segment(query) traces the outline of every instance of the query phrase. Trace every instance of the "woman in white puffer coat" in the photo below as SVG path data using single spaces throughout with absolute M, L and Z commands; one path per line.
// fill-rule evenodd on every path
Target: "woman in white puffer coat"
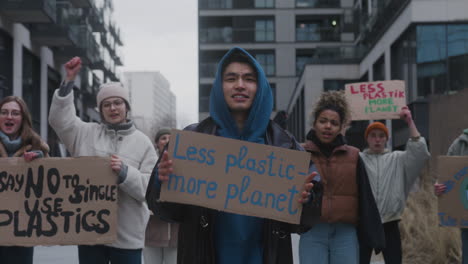
M 81 67 L 81 58 L 75 57 L 65 64 L 66 74 L 66 80 L 54 94 L 49 116 L 49 122 L 72 156 L 92 156 L 111 157 L 111 166 L 118 179 L 118 214 L 117 241 L 109 245 L 79 246 L 78 251 L 80 264 L 106 264 L 110 262 L 126 264 L 141 264 L 145 235 L 145 229 L 149 216 L 149 211 L 145 202 L 145 194 L 150 175 L 157 159 L 156 153 L 150 139 L 141 132 L 136 129 L 132 121 L 128 119 L 129 105 L 129 91 L 120 83 L 106 83 L 102 85 L 97 95 L 97 105 L 101 114 L 102 124 L 84 122 L 76 116 L 72 90 L 74 81 Z

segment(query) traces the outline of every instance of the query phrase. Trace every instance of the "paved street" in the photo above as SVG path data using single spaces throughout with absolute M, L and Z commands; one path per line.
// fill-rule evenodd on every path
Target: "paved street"
M 55 246 L 47 247 L 39 246 L 35 247 L 34 264 L 78 264 L 77 247 L 75 246 Z M 298 240 L 298 236 L 293 235 L 294 259 L 294 264 L 299 264 L 297 253 Z M 371 264 L 384 264 L 384 261 L 372 261 Z

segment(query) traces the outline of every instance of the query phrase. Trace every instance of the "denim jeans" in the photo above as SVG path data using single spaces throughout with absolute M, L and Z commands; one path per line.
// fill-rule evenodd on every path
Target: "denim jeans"
M 89 246 L 82 245 L 78 246 L 79 264 L 106 264 L 110 263 L 115 264 L 142 264 L 142 249 L 123 249 L 105 246 L 101 245 Z
M 355 226 L 351 224 L 335 223 L 319 223 L 308 231 L 300 236 L 299 249 L 300 264 L 358 264 L 359 260 L 359 245 Z
M 461 231 L 462 253 L 462 264 L 468 264 L 468 229 L 464 228 L 462 228 Z
M 33 262 L 33 256 L 34 248 L 32 247 L 9 246 L 8 246 L 0 246 L 0 263 L 3 264 L 32 264 Z

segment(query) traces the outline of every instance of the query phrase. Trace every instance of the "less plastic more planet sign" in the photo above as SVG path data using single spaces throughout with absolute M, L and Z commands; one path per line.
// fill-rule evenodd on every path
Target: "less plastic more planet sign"
M 301 218 L 302 206 L 298 201 L 308 172 L 310 156 L 307 152 L 299 151 L 213 136 L 200 133 L 176 130 L 172 130 L 168 151 L 170 157 L 174 163 L 174 170 L 168 181 L 162 185 L 160 200 L 186 204 L 190 204 L 235 213 L 272 219 L 298 224 Z
M 406 105 L 406 99 L 405 82 L 398 80 L 391 81 L 368 82 L 347 84 L 345 87 L 345 93 L 351 109 L 352 120 L 366 120 L 389 119 L 398 119 L 402 107 Z

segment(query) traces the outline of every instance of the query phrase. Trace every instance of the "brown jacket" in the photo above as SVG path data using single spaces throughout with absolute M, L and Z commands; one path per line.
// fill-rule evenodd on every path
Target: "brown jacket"
M 328 159 L 313 142 L 309 140 L 305 143 L 304 148 L 312 154 L 311 159 L 317 168 L 320 175 L 324 187 L 324 191 L 322 201 L 321 221 L 329 223 L 334 223 L 338 222 L 343 223 L 358 224 L 359 216 L 359 192 L 356 175 L 359 153 L 359 149 L 346 145 L 337 146 Z

